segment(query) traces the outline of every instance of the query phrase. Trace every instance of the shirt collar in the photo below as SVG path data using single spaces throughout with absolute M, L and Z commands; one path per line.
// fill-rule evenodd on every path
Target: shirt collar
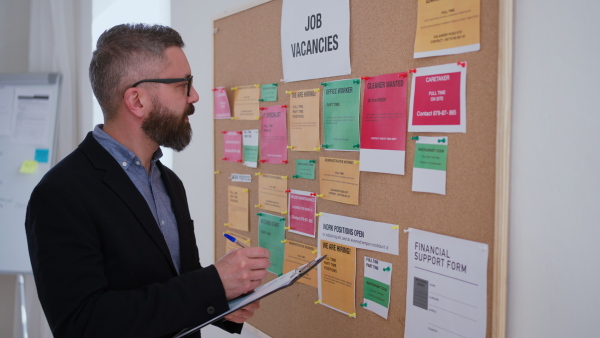
M 104 124 L 97 124 L 92 133 L 95 139 L 116 159 L 120 166 L 126 170 L 130 167 L 132 163 L 141 163 L 140 159 L 132 152 L 108 134 L 102 130 Z M 160 146 L 153 154 L 151 164 L 154 165 L 163 155 Z

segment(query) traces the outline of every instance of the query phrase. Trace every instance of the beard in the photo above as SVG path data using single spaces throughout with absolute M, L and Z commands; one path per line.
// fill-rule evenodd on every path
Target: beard
M 147 136 L 161 146 L 169 147 L 179 152 L 185 148 L 190 143 L 192 136 L 192 131 L 190 123 L 184 119 L 195 112 L 195 107 L 191 104 L 184 110 L 183 114 L 179 114 L 167 108 L 161 104 L 155 99 L 153 99 L 154 110 L 151 111 L 147 119 L 143 121 L 141 127 Z

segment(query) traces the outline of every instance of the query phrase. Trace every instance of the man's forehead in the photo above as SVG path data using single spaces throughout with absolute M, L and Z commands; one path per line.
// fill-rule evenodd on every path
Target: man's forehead
M 176 77 L 186 77 L 191 75 L 191 70 L 186 55 L 180 47 L 170 47 L 165 50 L 165 55 L 168 61 L 167 65 L 163 71 L 164 74 L 170 74 Z

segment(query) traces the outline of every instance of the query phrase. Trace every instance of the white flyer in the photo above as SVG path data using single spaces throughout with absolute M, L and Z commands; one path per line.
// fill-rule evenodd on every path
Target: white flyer
M 253 168 L 257 168 L 258 159 L 259 143 L 259 129 L 252 129 L 250 130 L 243 130 L 243 154 L 244 166 Z
M 290 0 L 284 0 L 282 5 L 281 28 L 281 45 L 284 82 L 289 82 L 351 74 L 350 55 L 350 9 L 349 0 L 306 0 L 302 1 Z
M 432 193 L 446 195 L 447 160 L 448 152 L 448 136 L 429 137 L 417 136 L 414 159 L 413 172 L 412 191 Z
M 354 218 L 325 213 L 320 213 L 318 227 L 318 236 L 319 240 L 323 240 L 353 247 L 396 255 L 399 255 L 399 231 L 398 226 L 388 223 L 370 221 Z
M 438 337 L 457 338 L 455 337 L 477 338 L 486 336 L 487 305 L 487 278 L 488 248 L 487 244 L 446 236 L 410 228 L 408 242 L 408 265 L 406 303 L 405 338 Z
M 365 256 L 364 259 L 364 303 L 360 305 L 365 309 L 373 312 L 386 319 L 388 318 L 391 289 L 392 264 L 387 262 L 381 261 L 377 259 Z
M 43 88 L 16 88 L 14 96 L 15 98 L 15 107 L 11 123 L 10 142 L 16 144 L 43 145 L 46 144 L 47 137 L 52 121 L 53 104 L 54 100 L 51 89 Z

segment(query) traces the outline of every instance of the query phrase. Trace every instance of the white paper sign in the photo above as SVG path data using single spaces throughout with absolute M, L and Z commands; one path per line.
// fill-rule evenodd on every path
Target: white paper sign
M 392 263 L 381 261 L 370 257 L 364 256 L 364 303 L 360 305 L 365 309 L 373 312 L 386 319 L 388 318 L 391 289 Z
M 52 117 L 53 101 L 51 89 L 17 88 L 15 91 L 15 107 L 11 124 L 10 138 L 10 142 L 16 144 L 42 145 L 46 143 L 48 130 Z
M 408 264 L 405 331 L 405 338 L 438 337 L 486 337 L 487 301 L 487 274 L 488 248 L 487 244 L 441 235 L 410 228 L 409 232 L 408 245 Z
M 284 82 L 289 82 L 351 74 L 350 55 L 350 15 L 349 0 L 329 0 L 325 1 L 317 0 L 284 0 L 282 7 L 281 32 L 281 41 Z
M 430 137 L 419 136 L 417 141 L 413 169 L 413 174 L 412 191 L 419 192 L 435 193 L 437 194 L 446 195 L 447 160 L 448 152 L 448 136 Z
M 251 130 L 243 130 L 243 145 L 245 154 L 250 150 L 258 152 L 259 137 L 259 133 L 258 129 L 253 129 Z M 244 166 L 253 168 L 257 168 L 257 161 L 244 161 Z
M 399 231 L 394 224 L 370 221 L 331 214 L 323 213 L 319 218 L 319 228 L 318 232 L 319 240 L 323 240 L 367 250 L 382 252 L 395 255 L 399 255 Z
M 252 179 L 252 177 L 251 175 L 241 174 L 233 174 L 229 177 L 232 182 L 236 182 L 251 183 Z

